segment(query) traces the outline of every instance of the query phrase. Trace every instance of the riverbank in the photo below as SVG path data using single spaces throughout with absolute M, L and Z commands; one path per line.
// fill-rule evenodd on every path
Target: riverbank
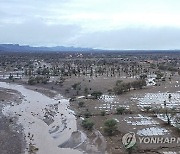
M 24 153 L 25 146 L 25 142 L 23 132 L 23 128 L 22 126 L 17 124 L 17 119 L 13 117 L 5 117 L 3 114 L 3 107 L 12 104 L 10 105 L 19 104 L 21 101 L 21 95 L 15 91 L 13 90 L 8 89 L 0 88 L 0 139 L 0 153 L 3 154 L 20 154 Z

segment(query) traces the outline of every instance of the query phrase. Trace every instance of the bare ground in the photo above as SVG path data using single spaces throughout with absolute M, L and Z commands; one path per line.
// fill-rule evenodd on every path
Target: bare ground
M 128 125 L 125 121 L 124 123 L 124 118 L 130 117 L 137 116 L 137 114 L 142 114 L 139 107 L 137 105 L 137 101 L 131 99 L 134 95 L 138 96 L 139 95 L 143 95 L 147 93 L 170 92 L 172 93 L 180 90 L 179 84 L 177 82 L 178 80 L 180 84 L 179 76 L 175 75 L 172 79 L 172 81 L 161 82 L 159 86 L 154 86 L 150 87 L 140 90 L 132 90 L 131 92 L 121 95 L 116 98 L 120 105 L 128 105 L 130 110 L 132 114 L 129 113 L 124 115 L 114 115 L 116 109 L 112 109 L 106 116 L 100 116 L 100 112 L 99 108 L 95 108 L 102 104 L 103 100 L 96 100 L 84 99 L 73 102 L 71 102 L 71 108 L 75 111 L 77 115 L 84 114 L 88 109 L 91 113 L 95 115 L 89 118 L 95 122 L 95 128 L 101 132 L 105 137 L 107 145 L 106 150 L 111 154 L 123 154 L 127 153 L 125 149 L 122 144 L 121 139 L 124 134 L 130 131 L 136 131 L 139 129 L 147 128 L 144 126 L 136 126 Z M 104 77 L 98 78 L 74 77 L 76 78 L 70 78 L 66 79 L 62 86 L 57 85 L 53 82 L 45 85 L 43 84 L 39 84 L 35 86 L 29 86 L 25 84 L 30 89 L 38 91 L 51 97 L 55 96 L 53 91 L 60 93 L 69 98 L 76 95 L 76 91 L 72 89 L 72 85 L 75 83 L 81 82 L 81 89 L 78 95 L 84 95 L 83 89 L 86 87 L 90 88 L 89 93 L 95 90 L 99 90 L 103 92 L 103 93 L 107 93 L 107 89 L 112 89 L 115 83 L 119 78 L 114 78 L 108 79 Z M 160 153 L 171 151 L 179 153 L 180 149 L 179 145 L 155 145 L 151 146 L 147 145 L 142 145 L 138 144 L 133 153 L 142 153 L 151 154 Z M 103 133 L 103 125 L 106 119 L 116 118 L 120 121 L 118 125 L 119 130 L 116 135 L 111 137 L 107 136 Z M 153 120 L 158 121 L 160 126 L 167 129 L 170 133 L 168 137 L 175 136 L 179 136 L 179 134 L 174 127 L 168 126 L 162 121 L 154 117 L 153 116 Z M 94 136 L 91 132 L 85 131 L 81 128 L 81 121 L 78 117 L 78 128 L 86 133 L 88 137 L 93 139 L 97 137 L 96 135 Z M 85 101 L 84 107 L 79 108 L 78 103 L 80 101 Z M 86 149 L 88 148 L 81 145 L 80 149 Z M 66 89 L 69 89 L 69 93 L 66 92 Z M 151 115 L 145 114 L 146 117 Z M 72 134 L 76 136 L 78 134 Z M 132 78 L 128 80 L 133 80 Z
M 3 104 L 4 105 L 10 104 L 10 102 L 19 103 L 21 102 L 20 98 L 21 96 L 17 93 L 14 91 L 6 89 L 2 89 L 1 87 L 0 92 L 0 131 L 0 153 L 3 154 L 19 154 L 24 153 L 25 146 L 25 142 L 22 131 L 22 127 L 16 123 L 17 119 L 13 118 L 11 118 L 5 117 L 2 113 Z

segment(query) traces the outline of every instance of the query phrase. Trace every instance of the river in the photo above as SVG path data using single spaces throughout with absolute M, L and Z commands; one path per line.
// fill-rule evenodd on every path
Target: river
M 32 90 L 28 89 L 21 85 L 13 84 L 4 82 L 0 82 L 0 87 L 8 89 L 12 89 L 19 92 L 23 95 L 22 104 L 16 104 L 12 106 L 8 105 L 3 108 L 3 115 L 13 117 L 18 117 L 18 123 L 22 125 L 24 129 L 25 138 L 27 143 L 27 147 L 28 149 L 29 144 L 33 144 L 38 149 L 36 154 L 80 154 L 83 153 L 75 149 L 65 148 L 59 148 L 60 145 L 66 142 L 70 138 L 72 133 L 77 131 L 76 117 L 74 116 L 74 112 L 68 108 L 69 104 L 69 100 L 64 98 L 60 95 L 58 95 L 54 98 L 51 98 L 40 93 Z M 28 150 L 27 148 L 24 153 L 28 154 Z

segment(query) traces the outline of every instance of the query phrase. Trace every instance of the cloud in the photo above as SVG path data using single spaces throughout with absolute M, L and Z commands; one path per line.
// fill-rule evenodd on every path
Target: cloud
M 55 0 L 51 1 L 45 0 L 33 0 L 29 1 L 23 0 L 0 0 L 0 11 L 2 15 L 0 15 L 0 19 L 1 23 L 8 21 L 10 23 L 11 19 L 13 24 L 15 19 L 16 20 L 24 22 L 26 20 L 39 19 L 50 24 L 78 24 L 86 30 L 91 31 L 96 31 L 114 29 L 119 27 L 123 28 L 130 25 L 137 26 L 176 26 L 180 27 L 180 17 L 179 15 L 180 11 L 178 7 L 176 7 L 180 5 L 180 2 L 176 1 L 168 0 L 150 0 L 152 1 L 138 0 L 134 1 L 134 0 L 98 0 Z
M 49 46 L 56 45 L 68 45 L 69 40 L 72 40 L 81 29 L 82 28 L 76 25 L 48 25 L 42 21 L 36 20 L 32 20 L 34 21 L 29 21 L 22 24 L 8 24 L 4 26 L 1 26 L 0 31 L 1 36 L 3 36 L 4 37 L 0 37 L 0 42 L 3 43 L 17 43 L 21 44 L 38 45 L 45 45 Z
M 131 27 L 123 29 L 100 32 L 85 34 L 80 35 L 74 43 L 74 44 L 78 44 L 80 46 L 84 46 L 101 48 L 108 49 L 160 49 L 179 49 L 180 35 L 180 28 L 169 27 L 157 28 L 144 28 L 140 27 L 136 28 Z
M 180 31 L 180 11 L 179 9 L 180 1 L 174 0 L 153 0 L 149 1 L 145 0 L 80 0 L 55 0 L 51 1 L 47 0 L 33 0 L 29 1 L 25 0 L 0 0 L 0 43 L 15 43 L 35 45 L 64 45 L 69 46 L 69 45 L 100 48 L 123 49 L 136 49 L 169 48 L 180 48 L 178 44 Z

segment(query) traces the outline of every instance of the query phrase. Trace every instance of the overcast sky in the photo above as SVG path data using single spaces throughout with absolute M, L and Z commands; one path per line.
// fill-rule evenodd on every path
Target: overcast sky
M 180 0 L 0 0 L 0 43 L 13 43 L 26 44 L 36 46 L 54 46 L 58 45 L 69 46 L 87 47 L 107 49 L 180 49 Z

